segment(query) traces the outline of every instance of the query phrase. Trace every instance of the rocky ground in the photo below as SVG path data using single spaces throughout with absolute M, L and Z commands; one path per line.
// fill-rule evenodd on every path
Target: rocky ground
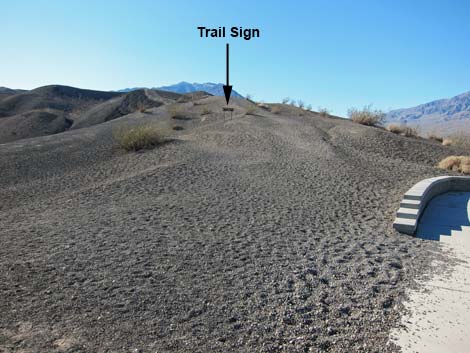
M 438 244 L 395 233 L 391 226 L 402 194 L 418 180 L 443 173 L 434 167 L 441 158 L 459 152 L 427 140 L 400 137 L 385 131 L 284 106 L 258 108 L 246 101 L 234 100 L 235 114 L 232 120 L 222 118 L 223 98 L 207 97 L 195 102 L 178 103 L 189 119 L 172 119 L 167 106 L 155 107 L 144 113 L 134 113 L 107 123 L 50 136 L 16 141 L 0 146 L 0 352 L 393 352 L 399 349 L 388 342 L 389 330 L 399 322 L 404 293 L 438 253 Z M 112 135 L 113 126 L 150 120 L 168 126 L 181 126 L 184 130 L 174 131 L 170 142 L 144 153 L 125 153 L 116 148 Z

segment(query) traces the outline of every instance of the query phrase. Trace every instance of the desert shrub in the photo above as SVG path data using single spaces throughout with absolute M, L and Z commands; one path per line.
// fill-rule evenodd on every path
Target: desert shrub
M 391 124 L 389 125 L 388 125 L 386 129 L 391 132 L 397 134 L 408 137 L 417 137 L 418 135 L 418 130 L 415 128 L 405 125 Z
M 292 106 L 295 106 L 296 104 L 296 100 L 295 99 L 291 99 L 289 104 Z
M 301 109 L 303 109 L 305 104 L 304 103 L 303 101 L 299 99 L 297 102 L 297 106 Z
M 312 105 L 310 104 L 308 105 L 307 105 L 305 109 L 308 111 L 312 111 Z
M 139 103 L 137 106 L 137 111 L 141 113 L 145 113 L 146 111 L 146 109 L 144 105 L 142 104 L 144 103 Z
M 384 121 L 385 117 L 385 113 L 381 110 L 373 109 L 371 105 L 369 105 L 362 108 L 363 109 L 352 108 L 348 110 L 348 115 L 351 120 L 356 123 L 369 126 L 375 126 L 382 125 Z
M 149 125 L 137 125 L 139 126 L 128 127 L 124 127 L 120 128 L 113 132 L 114 139 L 115 139 L 121 148 L 127 151 L 137 151 L 143 149 L 149 149 L 161 144 L 165 141 L 165 132 L 155 126 Z
M 256 106 L 252 105 L 250 105 L 250 106 L 246 108 L 246 115 L 252 115 L 256 112 L 257 108 Z
M 417 128 L 409 127 L 411 126 L 405 126 L 403 130 L 402 135 L 403 135 L 407 137 L 417 137 L 419 133 Z
M 288 104 L 290 100 L 290 98 L 288 97 L 284 98 L 283 98 L 281 102 L 283 104 Z
M 271 112 L 274 114 L 280 114 L 281 110 L 281 107 L 279 106 L 274 106 L 271 108 Z
M 447 145 L 452 145 L 457 147 L 466 148 L 470 148 L 470 137 L 469 135 L 461 134 L 454 134 L 449 137 L 445 139 L 444 138 L 443 145 L 449 146 Z
M 329 116 L 330 115 L 330 111 L 326 108 L 322 107 L 318 107 L 318 113 L 323 117 Z
M 253 99 L 253 95 L 248 93 L 245 95 L 245 97 L 246 99 L 252 101 Z
M 444 138 L 436 135 L 434 134 L 432 134 L 427 137 L 431 140 L 432 140 L 436 141 L 440 143 L 443 143 L 444 142 Z
M 203 108 L 201 115 L 207 115 L 212 113 L 212 111 L 207 108 Z
M 438 167 L 442 169 L 455 171 L 460 172 L 466 174 L 470 174 L 470 157 L 468 156 L 450 156 L 439 162 Z
M 448 146 L 452 145 L 452 140 L 449 138 L 445 138 L 444 140 L 443 138 L 442 145 L 444 146 Z
M 400 134 L 402 131 L 402 126 L 397 124 L 391 124 L 386 127 L 386 130 L 393 133 Z
M 269 105 L 266 104 L 262 102 L 258 103 L 257 102 L 256 106 L 262 109 L 266 110 L 270 110 L 270 109 Z
M 191 118 L 187 116 L 181 106 L 174 104 L 172 105 L 167 106 L 167 110 L 171 118 L 177 120 L 190 120 Z

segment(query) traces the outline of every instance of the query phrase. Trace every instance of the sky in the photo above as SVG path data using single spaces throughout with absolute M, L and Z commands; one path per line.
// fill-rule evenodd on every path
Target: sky
M 257 101 L 278 102 L 285 97 L 300 99 L 316 108 L 323 107 L 340 116 L 345 116 L 349 108 L 372 104 L 375 108 L 385 110 L 408 107 L 470 91 L 470 1 L 370 0 L 241 1 L 137 0 L 130 1 L 52 0 L 20 1 L 0 0 L 0 86 L 28 89 L 50 84 L 61 84 L 90 89 L 115 90 L 130 87 L 151 87 L 173 84 L 181 81 L 225 83 L 225 43 L 230 43 L 230 84 L 241 94 L 251 94 Z M 258 28 L 261 36 L 247 41 L 241 38 L 200 38 L 198 26 Z

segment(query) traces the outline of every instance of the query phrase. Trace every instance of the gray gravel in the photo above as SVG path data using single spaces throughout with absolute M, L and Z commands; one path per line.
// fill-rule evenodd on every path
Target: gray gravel
M 390 328 L 398 323 L 404 292 L 427 267 L 437 248 L 436 244 L 396 233 L 390 225 L 403 193 L 418 180 L 443 173 L 432 166 L 453 150 L 428 141 L 397 136 L 379 129 L 361 126 L 339 119 L 326 118 L 285 106 L 279 115 L 260 109 L 253 115 L 243 115 L 248 103 L 237 100 L 234 120 L 223 121 L 221 114 L 214 114 L 224 103 L 223 98 L 210 97 L 202 101 L 213 112 L 201 118 L 199 105 L 184 104 L 193 121 L 177 121 L 185 128 L 171 142 L 146 153 L 124 153 L 114 148 L 111 133 L 113 124 L 144 119 L 171 122 L 160 107 L 145 115 L 135 114 L 112 122 L 61 134 L 0 145 L 0 352 L 393 352 L 398 349 L 387 343 Z

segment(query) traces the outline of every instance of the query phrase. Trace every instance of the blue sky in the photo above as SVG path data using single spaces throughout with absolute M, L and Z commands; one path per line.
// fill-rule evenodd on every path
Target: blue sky
M 453 96 L 470 90 L 470 0 L 419 1 L 406 0 L 358 1 L 348 0 L 272 1 L 143 1 L 104 1 L 76 0 L 20 1 L 0 0 L 1 27 L 0 86 L 29 89 L 48 84 L 64 84 L 84 88 L 107 90 L 138 86 L 159 86 L 183 81 L 196 82 L 225 82 L 225 42 L 231 44 L 231 84 L 242 94 L 251 93 L 256 100 L 274 102 L 289 97 L 303 100 L 315 107 L 325 107 L 340 115 L 345 115 L 349 107 L 371 104 L 384 110 L 411 106 L 440 98 Z M 235 38 L 205 39 L 199 37 L 198 26 L 214 27 L 227 26 L 255 27 L 261 29 L 261 37 L 247 41 Z

